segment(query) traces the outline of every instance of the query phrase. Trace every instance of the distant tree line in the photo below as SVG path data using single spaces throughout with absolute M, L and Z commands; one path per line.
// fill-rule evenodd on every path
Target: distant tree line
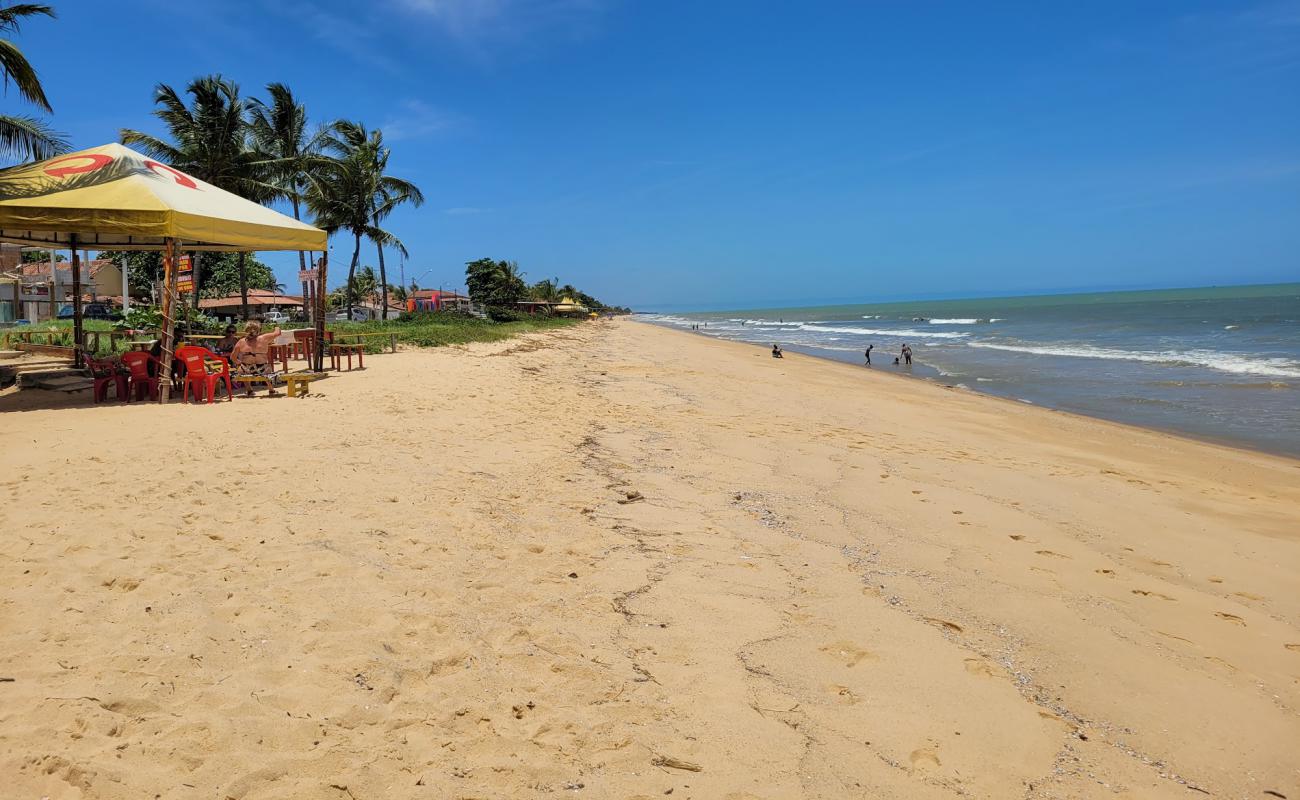
M 557 303 L 569 299 L 595 312 L 612 311 L 626 312 L 627 309 L 607 305 L 596 298 L 569 284 L 559 285 L 558 278 L 544 279 L 530 285 L 516 262 L 483 258 L 466 263 L 466 286 L 472 301 L 492 309 L 515 311 L 520 302 L 530 300 L 549 303 Z

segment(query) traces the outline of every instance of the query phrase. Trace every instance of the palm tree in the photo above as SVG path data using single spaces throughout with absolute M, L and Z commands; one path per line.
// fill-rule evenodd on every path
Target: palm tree
M 326 136 L 323 129 L 308 135 L 308 120 L 305 106 L 297 101 L 288 87 L 281 83 L 270 83 L 266 88 L 270 98 L 269 104 L 255 97 L 247 102 L 248 122 L 253 143 L 263 160 L 270 182 L 276 187 L 279 198 L 290 200 L 295 220 L 300 218 L 300 205 L 315 168 L 322 162 L 321 150 Z M 305 252 L 299 251 L 300 271 L 308 268 Z
M 26 160 L 41 160 L 68 150 L 68 144 L 61 134 L 56 133 L 43 121 L 34 117 L 22 115 L 0 115 L 0 152 Z M 24 99 L 47 113 L 53 112 L 35 70 L 18 47 L 7 39 L 0 39 L 0 73 L 6 86 L 12 83 Z M 24 18 L 41 15 L 53 18 L 57 15 L 49 5 L 17 4 L 0 8 L 0 34 L 17 33 Z
M 239 85 L 218 75 L 195 78 L 185 89 L 191 100 L 190 107 L 173 87 L 160 83 L 155 90 L 155 116 L 167 126 L 172 142 L 133 129 L 121 129 L 120 138 L 124 144 L 137 146 L 153 157 L 217 187 L 258 202 L 268 202 L 279 191 L 274 183 L 267 180 L 266 162 L 251 146 L 244 104 L 239 95 Z M 248 318 L 245 254 L 241 252 L 239 265 L 243 318 Z M 195 253 L 194 284 L 194 304 L 198 306 L 200 271 Z
M 345 229 L 354 235 L 354 250 L 348 274 L 348 316 L 352 311 L 351 305 L 362 236 L 373 242 L 379 247 L 380 277 L 386 317 L 387 286 L 383 252 L 385 246 L 395 247 L 405 256 L 405 247 L 395 236 L 379 227 L 379 223 L 398 205 L 405 202 L 422 203 L 424 198 L 414 184 L 386 174 L 389 150 L 383 143 L 381 131 L 369 131 L 360 123 L 340 121 L 331 126 L 322 143 L 323 149 L 335 157 L 329 163 L 320 165 L 321 180 L 311 182 L 307 197 L 316 217 L 316 224 L 330 232 Z
M 558 278 L 540 280 L 530 288 L 530 292 L 533 298 L 540 301 L 550 302 L 554 302 L 559 299 L 558 288 Z
M 379 280 L 372 266 L 364 266 L 358 272 L 355 280 L 355 284 L 352 288 L 356 297 L 370 300 L 373 304 L 378 288 Z

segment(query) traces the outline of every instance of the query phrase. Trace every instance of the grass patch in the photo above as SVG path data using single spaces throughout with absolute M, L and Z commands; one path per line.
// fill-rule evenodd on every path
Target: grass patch
M 327 328 L 333 331 L 337 342 L 365 342 L 367 353 L 385 353 L 389 345 L 388 334 L 396 334 L 399 343 L 420 347 L 433 347 L 467 343 L 497 341 L 528 332 L 561 328 L 576 324 L 582 320 L 573 318 L 535 317 L 509 322 L 498 322 L 455 314 L 434 312 L 411 315 L 404 319 L 358 323 L 328 323 Z M 70 346 L 72 342 L 72 322 L 58 321 L 8 329 L 14 331 L 40 332 L 32 341 L 43 344 L 49 342 L 46 331 L 57 331 L 52 344 Z M 113 323 L 88 319 L 84 324 L 87 331 L 113 331 Z M 97 356 L 109 355 L 109 337 L 101 336 Z M 308 323 L 290 323 L 286 328 L 308 327 Z M 352 336 L 384 334 L 356 339 Z M 236 323 L 242 330 L 242 323 Z
M 509 322 L 498 322 L 455 314 L 434 312 L 411 315 L 404 319 L 358 323 L 328 323 L 327 328 L 335 333 L 335 340 L 340 342 L 355 341 L 349 337 L 360 334 L 396 334 L 398 343 L 421 347 L 433 347 L 467 343 L 497 341 L 528 332 L 568 327 L 582 320 L 567 318 L 539 317 Z M 362 339 L 366 344 L 367 352 L 381 352 L 389 345 L 386 335 Z

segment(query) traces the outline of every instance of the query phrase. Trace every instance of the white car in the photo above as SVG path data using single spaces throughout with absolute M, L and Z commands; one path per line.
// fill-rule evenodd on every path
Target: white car
M 265 322 L 278 325 L 290 322 L 290 317 L 287 313 L 280 311 L 269 311 L 264 314 L 264 320 Z

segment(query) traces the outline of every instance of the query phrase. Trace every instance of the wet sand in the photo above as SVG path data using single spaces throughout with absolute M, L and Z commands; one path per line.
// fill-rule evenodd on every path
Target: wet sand
M 329 378 L 308 399 L 241 399 L 211 407 L 83 406 L 6 412 L 0 465 L 0 774 L 13 798 L 663 798 L 1083 798 L 1300 797 L 1300 461 L 1223 448 L 797 355 L 774 361 L 763 350 L 620 319 L 498 343 L 373 357 L 366 370 Z M 23 408 L 9 390 L 0 408 Z

